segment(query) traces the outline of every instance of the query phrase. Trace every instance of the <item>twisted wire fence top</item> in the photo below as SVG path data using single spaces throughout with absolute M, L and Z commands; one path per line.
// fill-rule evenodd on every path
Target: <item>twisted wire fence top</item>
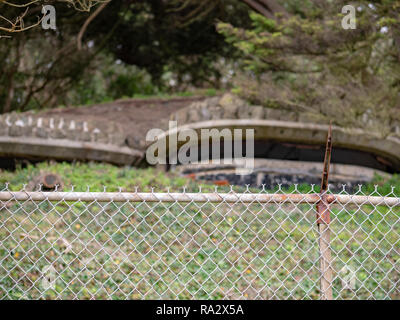
M 8 184 L 0 192 L 0 298 L 5 299 L 193 299 L 319 299 L 321 294 L 319 283 L 324 274 L 319 262 L 321 254 L 318 244 L 321 233 L 317 227 L 315 205 L 322 200 L 328 203 L 331 213 L 329 250 L 333 253 L 330 265 L 334 275 L 330 284 L 335 299 L 400 299 L 400 198 L 394 188 L 383 194 L 377 188 L 368 193 L 361 187 L 351 194 L 344 185 L 340 192 L 333 194 L 329 189 L 323 198 L 312 185 L 305 192 L 295 184 L 290 192 L 280 186 L 272 192 L 265 189 L 255 190 L 248 186 L 237 191 L 234 187 L 220 188 L 206 192 L 202 190 L 173 192 L 141 192 L 137 189 L 130 192 L 120 189 L 116 192 L 90 192 L 89 188 L 79 190 L 73 187 L 61 190 L 47 191 L 40 188 L 29 192 L 25 186 L 17 192 Z

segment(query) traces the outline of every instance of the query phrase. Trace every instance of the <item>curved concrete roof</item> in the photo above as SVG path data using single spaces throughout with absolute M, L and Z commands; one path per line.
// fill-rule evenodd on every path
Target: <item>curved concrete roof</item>
M 329 125 L 273 120 L 241 119 L 225 119 L 223 120 L 214 120 L 191 123 L 172 129 L 159 136 L 158 139 L 167 139 L 167 151 L 169 146 L 174 146 L 175 142 L 171 140 L 171 145 L 169 145 L 169 137 L 173 134 L 178 133 L 187 129 L 192 129 L 200 133 L 200 129 L 222 129 L 226 128 L 231 129 L 254 129 L 255 140 L 263 140 L 292 143 L 296 143 L 318 145 L 325 145 Z M 336 126 L 332 126 L 333 142 L 333 147 L 366 152 L 378 157 L 379 161 L 385 162 L 389 161 L 396 171 L 400 171 L 400 139 L 392 136 L 383 139 L 373 135 L 361 129 L 346 129 Z M 199 141 L 201 143 L 201 135 L 198 133 Z M 184 143 L 185 142 L 179 142 L 178 147 Z

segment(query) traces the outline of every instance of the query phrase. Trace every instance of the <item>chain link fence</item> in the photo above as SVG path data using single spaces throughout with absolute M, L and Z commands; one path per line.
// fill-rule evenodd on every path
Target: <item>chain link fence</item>
M 289 193 L 280 189 L 272 194 L 262 189 L 258 194 L 248 190 L 243 193 L 227 192 L 170 193 L 76 192 L 11 191 L 7 188 L 0 191 L 0 299 L 324 299 L 400 299 L 400 198 L 393 193 L 366 195 L 359 191 L 349 195 L 345 188 L 338 194 L 328 193 L 322 197 L 312 187 L 309 193 L 300 193 L 297 188 Z M 316 206 L 323 201 L 330 212 L 330 223 L 321 228 L 317 225 Z M 327 286 L 321 291 L 324 281 Z

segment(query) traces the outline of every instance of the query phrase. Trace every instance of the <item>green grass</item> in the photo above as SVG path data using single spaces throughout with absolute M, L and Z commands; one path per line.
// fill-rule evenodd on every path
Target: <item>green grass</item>
M 187 178 L 170 173 L 164 173 L 153 168 L 141 169 L 126 167 L 119 167 L 107 164 L 93 163 L 77 163 L 73 164 L 64 162 L 51 163 L 45 162 L 34 165 L 29 165 L 24 168 L 18 168 L 14 171 L 10 171 L 0 170 L 0 190 L 5 188 L 6 183 L 9 183 L 9 188 L 14 191 L 18 191 L 22 189 L 24 184 L 27 184 L 40 174 L 45 172 L 58 174 L 62 179 L 66 190 L 70 190 L 73 185 L 77 191 L 84 191 L 89 187 L 91 191 L 95 192 L 104 190 L 104 186 L 107 186 L 107 191 L 119 191 L 119 187 L 124 191 L 134 191 L 136 187 L 143 192 L 150 191 L 153 186 L 157 192 L 166 191 L 169 187 L 170 191 L 182 191 L 183 186 L 188 191 L 195 192 L 199 190 L 199 186 L 205 191 L 212 192 L 215 187 L 207 183 L 200 183 Z M 375 185 L 378 186 L 377 192 L 383 195 L 400 196 L 400 175 L 394 175 L 390 180 L 386 180 L 381 177 L 377 176 L 374 181 L 362 187 L 362 192 L 366 194 L 375 195 Z M 308 185 L 303 184 L 296 187 L 292 186 L 281 191 L 288 193 L 294 192 L 309 193 L 313 189 Z M 217 188 L 222 192 L 230 192 L 230 187 L 221 186 Z M 244 192 L 246 188 L 240 187 L 234 187 L 235 192 Z M 320 187 L 315 185 L 314 190 L 319 193 Z M 254 192 L 261 192 L 256 188 L 249 188 Z M 275 187 L 271 192 L 276 192 L 279 187 Z M 394 192 L 391 191 L 394 186 Z
M 66 299 L 76 298 L 151 299 L 184 299 L 193 298 L 202 299 L 239 298 L 260 299 L 319 299 L 318 242 L 314 208 L 309 205 L 244 204 L 158 203 L 145 203 L 49 202 L 27 202 L 0 203 L 0 298 L 13 299 L 21 298 Z M 400 263 L 400 208 L 361 206 L 337 206 L 332 207 L 331 242 L 334 276 L 334 297 L 341 299 L 368 298 L 399 299 Z M 0 189 L 8 181 L 12 190 L 18 190 L 28 181 L 41 172 L 55 172 L 61 176 L 65 185 L 75 185 L 75 190 L 85 190 L 88 185 L 92 191 L 102 191 L 105 184 L 108 191 L 118 191 L 118 186 L 127 191 L 133 191 L 136 185 L 143 191 L 148 191 L 155 185 L 159 192 L 169 187 L 172 192 L 186 186 L 188 191 L 197 191 L 200 184 L 184 178 L 150 169 L 121 168 L 102 164 L 42 164 L 10 172 L 0 172 Z M 356 270 L 357 279 L 355 291 L 342 290 L 340 272 L 345 265 Z M 58 273 L 54 289 L 44 289 L 42 269 L 50 263 Z M 388 187 L 384 181 L 377 181 L 384 190 Z M 215 187 L 203 184 L 206 191 L 210 191 Z M 366 186 L 365 191 L 374 191 L 373 186 Z M 307 186 L 300 186 L 301 191 L 307 191 Z M 397 183 L 396 177 L 388 183 Z
M 185 178 L 155 170 L 154 168 L 144 169 L 139 169 L 127 167 L 118 167 L 107 164 L 91 163 L 86 164 L 82 163 L 71 164 L 67 163 L 48 163 L 44 162 L 36 165 L 29 165 L 25 168 L 20 168 L 13 172 L 9 171 L 0 171 L 0 189 L 4 189 L 7 182 L 9 183 L 9 188 L 14 191 L 22 190 L 24 184 L 26 184 L 31 181 L 37 176 L 43 173 L 55 173 L 59 175 L 63 182 L 65 190 L 70 190 L 72 185 L 78 191 L 84 191 L 89 187 L 91 192 L 104 191 L 104 186 L 107 186 L 107 192 L 119 191 L 119 187 L 123 191 L 134 191 L 137 186 L 142 192 L 151 191 L 151 186 L 158 190 L 165 190 L 169 187 L 173 190 L 178 190 L 186 186 L 190 189 L 194 189 L 197 185 L 192 181 Z

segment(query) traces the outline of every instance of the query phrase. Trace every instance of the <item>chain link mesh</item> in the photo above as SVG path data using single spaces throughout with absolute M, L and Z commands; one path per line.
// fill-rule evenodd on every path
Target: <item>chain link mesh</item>
M 296 189 L 289 194 L 280 188 L 267 199 L 258 197 L 267 192 L 263 189 L 259 194 L 248 191 L 241 194 L 234 193 L 194 194 L 183 192 L 179 194 L 141 193 L 135 192 L 136 199 L 125 199 L 122 193 L 27 192 L 13 193 L 8 188 L 0 191 L 0 299 L 317 299 L 321 298 L 320 281 L 325 276 L 320 267 L 319 230 L 316 223 L 315 198 L 319 196 L 312 187 L 309 193 L 302 194 Z M 375 192 L 373 204 L 361 190 L 351 195 L 344 189 L 336 196 L 347 196 L 330 204 L 331 217 L 329 250 L 331 255 L 330 267 L 332 274 L 330 286 L 334 299 L 400 299 L 400 199 L 392 192 L 383 196 Z

